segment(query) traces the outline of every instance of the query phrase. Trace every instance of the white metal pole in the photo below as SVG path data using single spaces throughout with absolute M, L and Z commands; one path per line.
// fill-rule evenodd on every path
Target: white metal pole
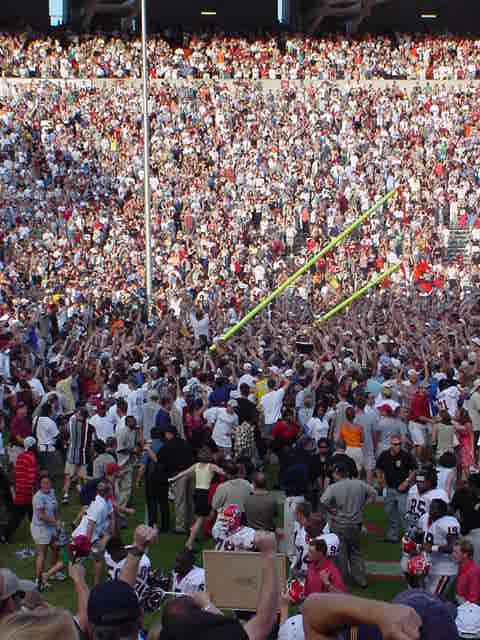
M 148 80 L 149 74 L 147 52 L 147 29 L 146 0 L 141 0 L 141 30 L 142 52 L 142 98 L 143 120 L 144 154 L 144 203 L 145 225 L 145 261 L 146 293 L 147 315 L 150 316 L 150 312 L 152 299 L 152 266 L 151 243 L 151 223 L 150 206 L 151 202 L 150 183 L 150 128 L 148 105 Z

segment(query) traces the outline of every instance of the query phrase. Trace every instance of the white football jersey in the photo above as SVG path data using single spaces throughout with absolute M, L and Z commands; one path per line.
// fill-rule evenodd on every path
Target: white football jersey
M 447 493 L 442 489 L 436 488 L 421 494 L 419 493 L 417 485 L 415 484 L 409 490 L 407 498 L 407 506 L 406 517 L 408 525 L 413 525 L 424 515 L 429 513 L 430 506 L 432 499 L 440 499 L 444 501 L 448 504 L 449 500 Z
M 302 575 L 306 575 L 308 567 L 306 560 L 308 554 L 310 538 L 304 527 L 297 522 L 295 522 L 294 538 L 295 554 L 291 559 L 291 566 L 301 573 Z
M 327 546 L 327 557 L 333 557 L 338 555 L 340 543 L 339 537 L 333 533 L 327 533 L 320 536 L 321 539 L 324 540 Z
M 460 524 L 456 518 L 451 516 L 444 516 L 433 522 L 429 522 L 429 515 L 426 514 L 419 519 L 418 525 L 424 534 L 424 543 L 432 545 L 444 546 L 448 544 L 448 536 L 453 536 L 458 537 L 460 534 Z M 457 574 L 458 570 L 458 565 L 453 559 L 451 554 L 432 551 L 430 555 L 432 566 L 430 572 L 433 575 L 451 576 Z
M 172 591 L 185 594 L 204 591 L 205 589 L 205 570 L 195 566 L 181 579 L 175 571 L 172 572 L 173 581 L 172 586 Z
M 148 579 L 151 566 L 150 558 L 144 553 L 140 560 L 140 561 L 137 573 L 137 579 L 135 585 L 135 591 L 140 604 L 148 591 Z M 126 557 L 116 563 L 106 550 L 104 557 L 108 575 L 111 580 L 117 580 L 121 570 L 126 561 Z
M 215 541 L 215 550 L 220 551 L 249 551 L 254 550 L 255 544 L 255 539 L 256 531 L 249 527 L 241 526 L 234 532 L 228 532 L 224 524 L 221 520 L 217 519 L 216 523 L 212 529 L 212 536 Z

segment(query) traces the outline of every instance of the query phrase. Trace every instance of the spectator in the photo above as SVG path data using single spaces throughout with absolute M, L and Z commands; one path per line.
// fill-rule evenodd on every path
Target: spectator
M 24 440 L 24 451 L 17 456 L 15 468 L 15 493 L 13 509 L 11 513 L 9 521 L 3 534 L 5 542 L 8 542 L 19 526 L 26 515 L 31 522 L 33 514 L 32 500 L 38 483 L 39 477 L 36 449 L 36 439 L 32 436 L 27 436 Z
M 390 603 L 335 594 L 322 594 L 310 596 L 306 601 L 303 614 L 305 633 L 305 637 L 314 640 L 328 640 L 335 637 L 334 634 L 347 626 L 346 634 L 353 630 L 361 636 L 375 638 L 391 638 L 395 640 L 403 636 L 406 640 L 415 640 L 420 637 L 424 640 L 458 640 L 458 634 L 453 616 L 447 605 L 420 590 L 414 589 L 400 594 Z
M 364 509 L 367 503 L 373 503 L 376 499 L 376 492 L 372 487 L 357 479 L 347 478 L 348 469 L 338 464 L 334 466 L 333 474 L 335 482 L 326 489 L 320 500 L 329 515 L 330 532 L 337 534 L 340 540 L 339 563 L 344 579 L 349 575 L 363 588 L 368 587 L 365 564 L 361 556 L 360 545 L 361 533 Z
M 57 440 L 60 434 L 57 426 L 53 418 L 54 407 L 50 402 L 46 402 L 43 406 L 39 415 L 35 420 L 33 426 L 33 432 L 38 443 L 39 461 L 40 467 L 47 470 L 50 476 L 55 479 L 58 459 L 56 450 Z
M 340 571 L 332 560 L 328 559 L 327 546 L 326 542 L 320 538 L 314 538 L 309 542 L 308 561 L 308 568 L 305 583 L 305 598 L 314 593 L 346 593 L 347 589 L 343 581 Z
M 16 638 L 23 640 L 31 638 L 33 633 L 41 640 L 47 640 L 50 638 L 60 636 L 66 640 L 77 640 L 78 636 L 76 628 L 72 617 L 69 612 L 56 608 L 43 608 L 32 611 L 24 610 L 13 613 L 4 619 L 0 633 L 1 640 L 12 640 Z
M 134 416 L 127 416 L 125 426 L 117 431 L 117 444 L 118 464 L 120 467 L 120 472 L 116 481 L 116 493 L 119 506 L 123 507 L 127 507 L 131 497 L 132 492 L 135 456 L 139 442 L 138 426 Z
M 470 602 L 480 605 L 480 567 L 474 563 L 474 549 L 472 544 L 467 540 L 463 539 L 454 544 L 453 553 L 453 558 L 458 565 L 458 572 L 456 590 L 456 598 L 458 603 Z
M 37 586 L 40 592 L 43 587 L 43 577 L 48 550 L 50 547 L 52 558 L 52 567 L 58 560 L 57 531 L 60 524 L 56 497 L 52 482 L 48 475 L 44 475 L 40 477 L 39 489 L 33 497 L 33 516 L 31 526 L 31 534 L 35 543 L 36 553 L 35 565 Z
M 69 503 L 69 492 L 72 480 L 77 479 L 81 485 L 85 480 L 87 475 L 87 466 L 90 460 L 95 432 L 93 427 L 88 423 L 88 412 L 83 408 L 79 408 L 69 420 L 67 430 L 67 438 L 68 444 L 66 456 L 65 470 L 63 504 Z
M 27 437 L 32 435 L 32 428 L 31 423 L 27 416 L 27 406 L 23 403 L 18 403 L 16 407 L 15 416 L 11 421 L 9 430 L 10 436 L 10 444 L 8 448 L 8 454 L 10 463 L 15 466 L 17 457 L 24 449 L 24 439 Z
M 165 444 L 160 450 L 157 456 L 158 463 L 163 465 L 167 479 L 189 468 L 193 462 L 193 452 L 190 445 L 184 440 L 179 437 L 175 427 L 169 426 L 164 431 L 164 436 Z M 173 487 L 173 491 L 175 504 L 175 532 L 184 534 L 189 530 L 192 523 L 193 510 L 192 497 L 192 485 L 190 477 L 186 476 L 178 480 Z
M 243 476 L 243 466 L 230 462 L 224 464 L 224 470 L 227 480 L 218 486 L 212 500 L 212 509 L 217 512 L 221 511 L 230 504 L 238 505 L 242 512 L 245 512 L 245 504 L 252 491 L 252 485 Z
M 21 603 L 26 593 L 35 589 L 35 583 L 25 580 L 20 580 L 10 569 L 2 568 L 0 571 L 0 620 L 3 626 L 6 617 L 11 614 L 20 609 Z
M 198 461 L 188 469 L 181 471 L 173 477 L 168 479 L 168 482 L 173 484 L 182 478 L 190 476 L 195 478 L 194 503 L 194 507 L 196 519 L 190 531 L 190 534 L 185 546 L 188 551 L 192 551 L 193 545 L 204 524 L 204 519 L 210 514 L 210 509 L 208 501 L 210 486 L 215 474 L 221 476 L 225 475 L 223 469 L 213 463 L 209 449 L 203 448 L 199 452 L 197 457 Z
M 376 469 L 378 484 L 380 488 L 385 490 L 385 499 L 384 506 L 387 519 L 385 541 L 394 543 L 398 543 L 398 536 L 402 534 L 405 526 L 405 521 L 408 491 L 415 478 L 416 463 L 412 456 L 402 449 L 402 441 L 400 435 L 392 435 L 390 441 L 390 449 L 386 450 L 378 457 Z
M 245 512 L 247 525 L 256 530 L 271 531 L 275 531 L 277 519 L 279 514 L 278 499 L 267 490 L 265 473 L 257 472 L 253 478 L 253 491 L 247 498 L 245 502 Z

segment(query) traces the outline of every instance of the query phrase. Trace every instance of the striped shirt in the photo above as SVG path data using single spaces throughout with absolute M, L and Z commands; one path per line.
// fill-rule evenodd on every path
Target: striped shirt
M 87 453 L 91 448 L 95 431 L 94 427 L 87 422 L 79 422 L 74 415 L 69 421 L 67 429 L 68 439 L 68 447 L 66 459 L 67 463 L 77 465 L 85 465 L 87 462 Z
M 14 501 L 15 505 L 28 505 L 32 504 L 33 495 L 38 478 L 38 464 L 35 455 L 32 451 L 24 451 L 19 454 L 16 461 L 15 474 L 15 489 L 16 489 Z

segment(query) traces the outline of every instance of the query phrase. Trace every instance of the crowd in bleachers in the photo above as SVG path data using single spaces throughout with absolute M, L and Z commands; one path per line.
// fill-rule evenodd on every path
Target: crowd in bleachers
M 413 37 L 402 34 L 387 36 L 365 36 L 353 41 L 340 36 L 307 37 L 299 34 L 266 34 L 262 37 L 229 35 L 220 31 L 180 32 L 176 29 L 149 36 L 148 49 L 151 77 L 168 80 L 183 78 L 252 80 L 263 79 L 314 80 L 352 80 L 382 78 L 397 78 L 418 80 L 433 79 L 477 79 L 480 74 L 480 52 L 479 41 L 472 37 L 436 36 L 422 35 Z M 0 67 L 3 75 L 8 77 L 79 78 L 139 78 L 141 74 L 141 48 L 139 38 L 125 35 L 78 35 L 62 33 L 49 37 L 31 34 L 0 34 Z
M 425 579 L 425 566 L 435 565 L 424 595 L 415 590 L 403 602 L 412 608 L 348 601 L 358 609 L 350 624 L 377 624 L 386 638 L 417 640 L 421 624 L 440 640 L 415 597 L 436 615 L 448 640 L 455 638 L 454 618 L 437 598 L 458 571 L 464 579 L 457 594 L 469 601 L 461 628 L 479 628 L 478 591 L 466 585 L 465 568 L 478 574 L 480 521 L 469 508 L 480 500 L 478 465 L 480 413 L 479 195 L 480 91 L 476 84 L 428 85 L 426 78 L 476 79 L 479 54 L 475 39 L 383 36 L 354 40 L 292 36 L 256 38 L 168 32 L 149 41 L 151 76 L 161 80 L 150 85 L 153 302 L 146 315 L 142 120 L 139 88 L 122 83 L 82 83 L 89 78 L 139 78 L 140 41 L 108 36 L 0 36 L 0 269 L 0 486 L 0 542 L 11 543 L 24 516 L 32 517 L 31 535 L 36 545 L 36 584 L 41 591 L 58 572 L 56 562 L 46 572 L 48 547 L 57 561 L 61 511 L 52 482 L 64 462 L 63 503 L 73 500 L 71 484 L 78 480 L 82 504 L 67 553 L 91 555 L 99 582 L 106 559 L 104 543 L 133 517 L 129 504 L 145 482 L 150 525 L 157 525 L 157 502 L 161 517 L 160 541 L 170 528 L 169 494 L 174 502 L 175 531 L 186 536 L 187 552 L 218 514 L 213 533 L 219 549 L 255 549 L 261 553 L 267 587 L 258 602 L 262 628 L 220 620 L 207 595 L 165 617 L 171 638 L 186 638 L 184 624 L 234 625 L 238 637 L 267 638 L 278 607 L 273 556 L 278 541 L 248 519 L 247 498 L 266 495 L 263 471 L 276 459 L 285 500 L 284 534 L 293 572 L 306 581 L 307 594 L 345 591 L 344 578 L 368 586 L 359 548 L 363 509 L 381 491 L 387 515 L 386 542 L 398 543 L 408 524 L 405 512 L 425 527 L 421 544 L 410 538 L 424 571 L 407 577 Z M 128 638 L 137 636 L 142 617 L 134 592 L 116 581 L 92 590 L 89 603 L 84 571 L 63 555 L 83 607 L 75 625 L 86 638 L 110 616 L 127 610 Z M 221 349 L 211 354 L 206 348 L 347 225 L 389 191 L 395 194 L 351 235 Z M 115 536 L 107 550 L 115 575 L 136 587 L 145 552 L 156 542 L 157 530 L 139 526 L 131 549 Z M 404 268 L 345 312 L 312 331 L 312 320 L 386 268 L 401 262 Z M 0 617 L 15 610 L 31 586 L 0 570 Z M 318 619 L 309 604 L 305 605 L 304 624 L 319 638 L 346 618 L 341 599 L 330 598 L 331 620 Z M 339 84 L 334 80 L 403 77 L 418 80 L 416 86 Z M 338 569 L 323 538 L 326 521 L 340 546 Z M 321 84 L 246 82 L 261 78 L 329 80 Z M 432 525 L 444 518 L 456 520 L 445 537 Z M 79 82 L 49 83 L 48 78 L 75 78 Z M 303 638 L 303 627 L 287 632 L 287 637 Z M 60 620 L 76 638 L 70 617 Z M 201 81 L 176 85 L 175 77 Z M 455 244 L 463 230 L 465 252 Z M 198 570 L 187 553 L 188 572 Z M 210 78 L 240 82 L 201 82 Z

